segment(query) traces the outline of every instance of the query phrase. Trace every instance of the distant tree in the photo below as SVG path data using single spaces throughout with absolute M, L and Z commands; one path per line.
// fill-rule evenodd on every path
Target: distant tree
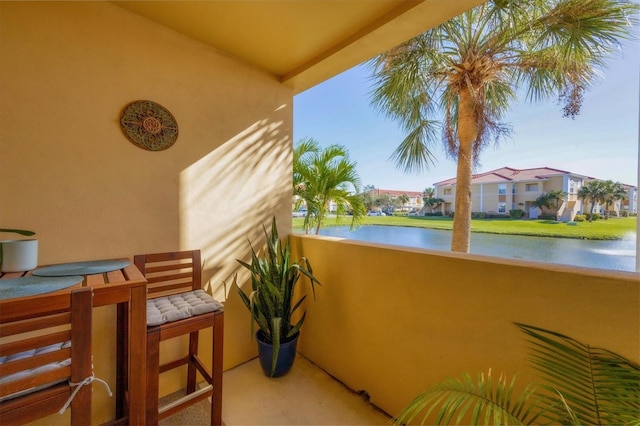
M 352 227 L 359 223 L 366 214 L 366 209 L 361 197 L 357 194 L 360 189 L 360 179 L 356 170 L 356 163 L 349 160 L 348 152 L 345 147 L 338 145 L 332 145 L 323 149 L 319 145 L 314 139 L 309 138 L 301 140 L 294 148 L 293 157 L 293 193 L 306 203 L 307 209 L 304 224 L 305 232 L 308 233 L 311 228 L 315 226 L 315 233 L 318 234 L 330 204 L 332 200 L 337 206 L 336 215 L 340 217 L 348 212 L 352 212 Z
M 617 201 L 623 200 L 627 198 L 628 194 L 626 189 L 623 184 L 619 182 L 615 182 L 608 180 L 603 183 L 604 189 L 604 193 L 603 200 L 605 207 L 605 220 L 608 219 L 609 215 L 610 206 L 614 204 Z
M 398 199 L 400 203 L 402 209 L 404 210 L 410 199 L 408 195 L 405 193 L 404 193 L 398 197 Z
M 435 197 L 435 192 L 436 194 L 435 188 L 431 187 L 427 188 L 423 191 L 423 202 L 424 206 L 429 208 L 431 213 L 432 211 L 445 201 L 443 199 Z
M 374 86 L 371 103 L 400 124 L 406 135 L 392 154 L 397 166 L 407 171 L 420 170 L 433 164 L 433 144 L 442 141 L 449 156 L 457 161 L 455 210 L 451 251 L 469 252 L 471 213 L 471 182 L 473 167 L 478 163 L 480 151 L 510 131 L 503 120 L 520 93 L 526 93 L 527 99 L 538 101 L 556 97 L 563 106 L 563 115 L 572 118 L 579 114 L 584 93 L 601 72 L 606 58 L 620 49 L 620 40 L 632 38 L 632 26 L 637 23 L 639 5 L 631 0 L 489 0 L 466 12 L 425 32 L 372 59 Z
M 433 210 L 441 205 L 444 201 L 443 199 L 435 197 L 430 197 L 432 198 L 423 198 L 424 205 L 430 209 L 430 212 L 433 212 Z
M 436 192 L 434 187 L 428 187 L 430 188 L 426 188 L 423 192 L 423 199 L 434 198 Z
M 560 207 L 566 198 L 567 195 L 564 191 L 554 190 L 544 194 L 540 195 L 537 199 L 532 202 L 532 205 L 538 208 L 543 212 L 545 208 L 552 211 L 553 214 L 557 216 L 558 211 Z
M 589 217 L 589 222 L 593 221 L 593 216 L 594 210 L 596 205 L 604 200 L 605 191 L 604 182 L 598 180 L 594 180 L 589 182 L 578 190 L 577 196 L 585 202 L 590 202 L 591 205 Z
M 549 201 L 550 207 L 554 210 L 556 215 L 561 206 L 567 198 L 567 193 L 559 190 L 554 190 L 547 193 L 547 197 Z
M 389 194 L 380 194 L 375 200 L 374 205 L 380 209 L 386 211 L 390 210 L 393 206 L 393 201 Z
M 367 210 L 371 210 L 373 208 L 374 204 L 375 194 L 374 192 L 376 189 L 374 185 L 365 185 L 359 195 L 362 199 L 365 206 Z

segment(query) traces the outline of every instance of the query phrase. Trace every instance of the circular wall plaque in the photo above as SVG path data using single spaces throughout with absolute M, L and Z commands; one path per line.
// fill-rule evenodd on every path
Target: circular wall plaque
M 166 108 L 154 102 L 146 100 L 132 102 L 125 107 L 120 122 L 124 133 L 129 140 L 140 148 L 152 151 L 159 151 L 167 149 L 174 144 L 178 136 L 178 126 L 174 117 Z

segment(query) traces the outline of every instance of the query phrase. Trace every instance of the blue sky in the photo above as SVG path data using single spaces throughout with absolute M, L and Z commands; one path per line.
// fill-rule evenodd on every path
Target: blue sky
M 489 146 L 481 153 L 478 173 L 506 166 L 515 168 L 552 167 L 602 179 L 607 179 L 637 186 L 638 172 L 640 44 L 626 43 L 623 51 L 608 61 L 609 66 L 585 95 L 581 114 L 573 120 L 563 117 L 559 106 L 552 100 L 534 104 L 528 103 L 523 99 L 513 105 L 504 122 L 512 126 L 512 137 L 502 141 L 498 147 Z M 357 169 L 364 185 L 373 185 L 377 188 L 412 191 L 421 191 L 439 181 L 455 177 L 456 163 L 447 158 L 439 143 L 432 147 L 438 162 L 426 171 L 416 174 L 408 174 L 398 169 L 389 158 L 404 136 L 397 124 L 371 107 L 369 93 L 371 89 L 370 71 L 362 64 L 347 71 L 294 97 L 294 143 L 305 137 L 313 137 L 323 146 L 338 144 L 348 148 L 351 159 L 357 161 Z

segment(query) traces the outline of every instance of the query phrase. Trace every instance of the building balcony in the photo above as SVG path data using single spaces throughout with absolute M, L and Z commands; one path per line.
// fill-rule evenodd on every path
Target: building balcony
M 372 244 L 319 236 L 291 235 L 296 256 L 303 255 L 309 258 L 323 286 L 316 288 L 316 300 L 307 297 L 307 317 L 298 349 L 299 356 L 290 375 L 279 379 L 266 379 L 255 359 L 225 372 L 223 414 L 225 424 L 384 424 L 418 394 L 446 377 L 459 377 L 464 371 L 473 375 L 490 370 L 512 377 L 517 374 L 519 384 L 537 381 L 527 361 L 527 342 L 512 322 L 531 324 L 566 334 L 580 341 L 612 350 L 637 362 L 640 351 L 638 274 L 634 273 L 589 269 L 455 253 Z
M 368 393 L 371 403 L 394 416 L 418 394 L 447 377 L 459 377 L 464 371 L 474 375 L 492 368 L 496 372 L 505 372 L 511 377 L 517 374 L 519 383 L 533 382 L 536 378 L 528 363 L 526 339 L 513 323 L 517 322 L 533 325 L 566 334 L 580 341 L 609 349 L 638 362 L 640 351 L 640 316 L 640 297 L 637 273 L 581 268 L 467 254 L 391 246 L 305 235 L 291 235 L 292 242 L 298 253 L 312 260 L 314 273 L 324 284 L 316 289 L 316 301 L 307 298 L 307 317 L 298 351 L 351 389 Z

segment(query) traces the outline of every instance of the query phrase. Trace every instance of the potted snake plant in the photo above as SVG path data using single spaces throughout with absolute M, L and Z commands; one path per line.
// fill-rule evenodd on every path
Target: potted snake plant
M 19 240 L 6 240 L 0 241 L 0 268 L 2 272 L 23 272 L 37 267 L 38 251 L 38 239 L 21 239 Z M 26 230 L 16 229 L 0 228 L 0 233 L 14 233 L 25 236 L 34 236 L 35 232 Z
M 233 283 L 252 318 L 251 333 L 254 334 L 254 324 L 258 325 L 258 330 L 255 334 L 258 344 L 260 363 L 265 374 L 270 377 L 279 377 L 285 375 L 290 369 L 294 362 L 299 334 L 306 315 L 303 306 L 306 294 L 295 300 L 295 286 L 302 274 L 309 279 L 315 300 L 315 284 L 321 285 L 313 274 L 310 262 L 304 257 L 292 262 L 289 240 L 282 242 L 279 237 L 274 216 L 270 232 L 263 226 L 266 239 L 266 247 L 259 254 L 251 244 L 251 262 L 236 260 L 251 272 L 251 291 L 248 295 L 238 286 L 236 276 Z

